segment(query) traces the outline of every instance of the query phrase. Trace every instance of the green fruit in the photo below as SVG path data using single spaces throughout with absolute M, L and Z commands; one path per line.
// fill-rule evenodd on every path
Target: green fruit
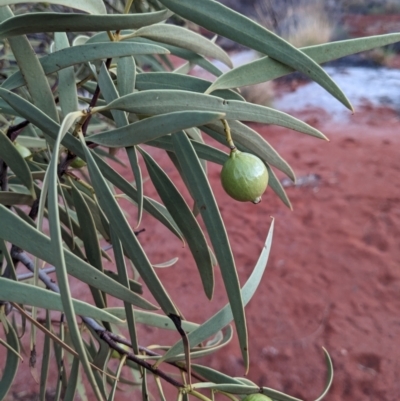
M 242 202 L 251 201 L 258 204 L 261 200 L 261 196 L 267 188 L 269 175 L 266 167 L 262 160 L 252 154 L 241 152 L 236 149 L 233 149 L 230 154 L 229 158 L 225 163 L 221 172 L 221 179 L 222 185 L 226 192 L 234 199 Z
M 23 158 L 27 160 L 32 158 L 32 154 L 30 150 L 26 147 L 22 145 L 15 141 L 14 144 L 15 147 Z
M 253 394 L 247 395 L 244 399 L 243 397 L 242 401 L 273 401 L 269 397 L 265 395 L 260 393 L 255 393 L 257 394 Z
M 86 166 L 86 162 L 82 159 L 78 157 L 77 157 L 70 163 L 70 167 L 75 168 L 81 168 L 85 166 Z

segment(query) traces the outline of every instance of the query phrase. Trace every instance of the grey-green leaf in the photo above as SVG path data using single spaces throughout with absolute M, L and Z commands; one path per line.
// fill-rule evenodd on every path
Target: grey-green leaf
M 294 69 L 275 60 L 269 57 L 264 57 L 233 69 L 223 74 L 208 88 L 207 92 L 211 92 L 219 89 L 227 89 L 256 84 L 278 78 L 294 71 Z M 304 47 L 299 49 L 310 57 L 316 62 L 320 64 L 349 55 L 398 42 L 400 41 L 400 33 L 394 33 L 392 34 L 380 35 L 376 36 L 339 41 L 308 47 Z
M 104 31 L 128 29 L 137 29 L 144 26 L 162 21 L 173 14 L 167 10 L 150 13 L 132 14 L 118 15 L 120 14 L 96 15 L 91 15 L 68 13 L 32 13 L 15 16 L 0 24 L 0 39 L 8 38 L 19 35 L 46 32 L 75 32 Z
M 86 44 L 64 49 L 50 54 L 39 59 L 42 68 L 45 74 L 48 75 L 68 67 L 82 63 L 107 58 L 122 57 L 140 54 L 166 54 L 170 52 L 162 47 L 150 44 L 113 42 L 108 43 L 102 43 Z M 17 71 L 3 82 L 2 88 L 11 90 L 19 87 L 25 85 L 25 82 L 21 72 Z
M 206 124 L 214 120 L 224 118 L 224 114 L 216 112 L 190 111 L 178 111 L 154 116 L 145 119 L 117 129 L 90 136 L 87 140 L 104 146 L 113 147 L 124 147 L 137 145 L 162 136 L 180 131 L 183 129 Z
M 41 308 L 50 309 L 60 311 L 64 311 L 60 295 L 42 288 L 33 286 L 32 285 L 3 278 L 0 278 L 0 290 L 2 295 L 2 299 L 12 302 L 34 306 Z M 114 315 L 107 312 L 103 309 L 100 309 L 80 300 L 73 299 L 73 303 L 76 313 L 82 316 L 92 317 L 92 318 L 117 324 L 123 324 L 124 322 L 119 319 Z
M 198 34 L 185 28 L 178 26 L 163 24 L 154 24 L 156 25 L 146 26 L 136 31 L 131 37 L 144 37 L 161 43 L 165 43 L 189 50 L 207 57 L 213 58 L 225 63 L 228 67 L 233 67 L 232 62 L 226 52 L 205 37 Z
M 248 341 L 246 323 L 243 303 L 241 298 L 239 281 L 233 256 L 224 224 L 217 204 L 207 178 L 204 172 L 191 143 L 185 133 L 181 132 L 173 135 L 173 142 L 176 154 L 186 181 L 189 185 L 189 189 L 200 211 L 205 224 L 219 264 L 230 305 L 232 305 L 232 309 L 236 326 L 242 355 L 246 369 L 248 369 Z
M 95 189 L 101 207 L 109 220 L 113 222 L 113 227 L 121 241 L 125 250 L 136 267 L 147 286 L 163 310 L 167 315 L 171 313 L 179 315 L 174 305 L 156 274 L 144 251 L 128 223 L 98 167 L 91 153 L 86 146 L 83 146 L 89 171 L 93 186 Z
M 285 113 L 264 106 L 233 100 L 227 100 L 209 95 L 177 90 L 148 90 L 124 96 L 108 104 L 103 110 L 119 109 L 138 114 L 151 115 L 169 113 L 177 111 L 187 111 L 191 110 L 219 112 L 226 114 L 226 119 L 231 120 L 253 121 L 254 122 L 278 125 L 311 135 L 323 139 L 327 139 L 321 132 L 305 123 Z
M 185 200 L 168 176 L 154 160 L 151 156 L 141 149 L 141 153 L 145 161 L 148 172 L 153 183 L 164 204 L 171 214 L 184 236 L 194 258 L 201 277 L 205 293 L 210 300 L 213 294 L 214 284 L 213 267 L 205 236 Z
M 248 47 L 270 56 L 270 57 L 296 69 L 302 72 L 319 84 L 352 111 L 352 106 L 346 97 L 337 85 L 321 67 L 313 60 L 305 54 L 275 34 L 248 18 L 232 10 L 218 2 L 211 0 L 204 0 L 200 2 L 183 2 L 179 0 L 159 0 L 162 4 L 180 16 L 198 24 L 213 32 L 226 37 Z
M 11 169 L 14 173 L 29 190 L 33 199 L 37 198 L 36 197 L 33 185 L 33 180 L 31 172 L 28 165 L 26 161 L 20 154 L 17 149 L 8 137 L 2 132 L 0 132 L 0 157 Z

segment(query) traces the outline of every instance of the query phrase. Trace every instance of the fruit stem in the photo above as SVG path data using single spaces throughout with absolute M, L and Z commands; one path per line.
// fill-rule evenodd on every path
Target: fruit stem
M 223 119 L 222 120 L 221 119 L 222 123 L 223 124 L 226 137 L 226 139 L 231 150 L 232 151 L 236 151 L 236 146 L 235 146 L 233 141 L 232 138 L 229 125 L 228 124 L 227 120 Z

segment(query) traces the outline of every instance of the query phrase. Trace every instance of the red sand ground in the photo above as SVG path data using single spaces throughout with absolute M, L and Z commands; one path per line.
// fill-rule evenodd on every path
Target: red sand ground
M 259 385 L 268 386 L 306 400 L 316 399 L 325 384 L 325 367 L 321 346 L 326 347 L 333 359 L 335 370 L 334 385 L 325 399 L 329 401 L 349 400 L 356 401 L 373 400 L 390 401 L 398 399 L 400 388 L 398 377 L 400 362 L 399 336 L 400 332 L 400 193 L 398 181 L 400 170 L 400 121 L 393 111 L 383 110 L 361 110 L 345 125 L 330 123 L 325 112 L 314 111 L 299 116 L 323 131 L 332 141 L 327 142 L 276 127 L 260 126 L 255 127 L 290 163 L 299 177 L 312 173 L 321 177 L 317 185 L 286 188 L 295 210 L 290 212 L 269 189 L 259 205 L 237 203 L 224 193 L 219 182 L 219 166 L 210 165 L 210 179 L 227 226 L 242 283 L 247 279 L 259 255 L 267 233 L 271 215 L 276 219 L 272 250 L 266 273 L 258 291 L 246 310 L 249 328 L 251 365 L 248 377 Z M 180 259 L 175 267 L 158 271 L 160 276 L 187 319 L 201 323 L 226 302 L 218 269 L 215 299 L 210 305 L 202 293 L 198 276 L 189 252 L 150 216 L 145 215 L 141 226 L 147 230 L 138 237 L 154 263 L 159 263 L 178 255 Z M 242 375 L 244 371 L 235 339 L 228 347 L 202 362 L 231 375 Z M 35 399 L 19 397 L 18 393 L 37 393 L 38 387 L 28 372 L 21 371 L 9 399 Z M 140 331 L 140 344 L 147 346 L 155 343 L 166 344 L 177 335 L 144 328 Z M 176 181 L 177 173 L 160 149 L 153 154 Z M 148 180 L 145 185 L 145 194 L 156 197 L 152 184 Z M 117 400 L 133 399 L 130 391 Z M 132 210 L 132 222 L 136 219 Z

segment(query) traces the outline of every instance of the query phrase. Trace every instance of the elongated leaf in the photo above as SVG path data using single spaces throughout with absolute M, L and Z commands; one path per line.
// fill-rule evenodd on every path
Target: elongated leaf
M 136 64 L 134 59 L 131 55 L 127 57 L 122 57 L 118 59 L 117 64 L 117 85 L 119 96 L 123 96 L 128 94 L 133 93 L 136 85 Z
M 321 401 L 325 396 L 328 392 L 332 384 L 333 380 L 333 371 L 334 373 L 332 361 L 329 354 L 325 348 L 323 348 L 325 359 L 327 366 L 327 376 L 326 385 L 322 393 L 315 401 Z
M 197 142 L 198 141 L 190 140 L 199 158 L 219 164 L 223 165 L 228 158 L 228 154 L 213 147 L 208 145 Z M 172 141 L 172 136 L 167 135 L 145 143 L 148 145 L 163 149 L 164 149 L 170 152 L 174 152 Z
M 58 115 L 55 103 L 49 83 L 46 78 L 42 67 L 28 39 L 24 36 L 13 38 L 9 38 L 8 41 L 20 70 L 18 72 L 21 76 L 23 80 L 23 84 L 26 84 L 34 104 L 52 118 L 56 121 L 58 121 Z M 14 16 L 9 7 L 0 7 L 0 21 L 3 21 Z
M 84 150 L 92 183 L 98 197 L 100 205 L 109 220 L 113 221 L 115 230 L 123 245 L 125 250 L 134 264 L 143 280 L 163 310 L 167 315 L 172 314 L 179 315 L 173 303 L 169 297 L 161 282 L 158 278 L 145 253 L 128 223 L 117 203 L 97 165 L 92 155 L 85 145 Z
M 74 401 L 75 399 L 75 395 L 76 389 L 78 385 L 79 369 L 80 367 L 79 358 L 74 357 L 71 368 L 67 386 L 65 394 L 63 401 Z
M 287 207 L 291 210 L 293 210 L 293 208 L 289 199 L 282 185 L 277 177 L 275 173 L 270 167 L 269 165 L 266 165 L 269 175 L 269 180 L 268 184 L 271 188 Z
M 196 219 L 182 196 L 168 176 L 160 167 L 149 154 L 142 150 L 140 150 L 145 161 L 148 172 L 154 185 L 164 204 L 170 212 L 175 221 L 183 234 L 194 258 L 202 280 L 204 290 L 208 298 L 211 299 L 213 294 L 214 284 L 213 268 L 211 258 L 209 253 L 206 239 Z
M 8 38 L 19 35 L 46 32 L 67 32 L 71 31 L 78 32 L 119 30 L 128 28 L 135 29 L 165 20 L 173 14 L 167 10 L 150 13 L 116 15 L 90 15 L 66 13 L 30 13 L 13 17 L 0 24 L 0 39 Z
M 264 57 L 259 59 L 238 67 L 221 75 L 207 90 L 207 94 L 219 89 L 227 89 L 256 84 L 278 78 L 294 71 L 295 70 L 269 57 Z M 304 47 L 299 49 L 310 57 L 316 62 L 320 64 L 353 54 L 360 52 L 387 45 L 400 41 L 400 33 L 394 33 L 392 34 L 380 35 L 364 38 L 352 39 L 323 44 L 309 47 Z
M 40 390 L 39 401 L 45 401 L 46 394 L 46 390 L 48 387 L 48 377 L 50 361 L 51 351 L 51 346 L 52 342 L 50 336 L 45 336 L 44 340 L 42 358 L 41 370 L 40 381 Z M 46 322 L 45 322 L 47 330 L 51 331 L 51 314 L 49 310 L 46 310 Z
M 137 192 L 137 198 L 138 200 L 137 204 L 138 208 L 137 217 L 137 227 L 140 225 L 142 217 L 143 211 L 143 201 L 144 197 L 143 184 L 143 178 L 141 168 L 139 162 L 136 146 L 130 146 L 125 148 L 126 150 L 131 167 L 134 175 Z
M 82 63 L 107 58 L 121 57 L 139 54 L 167 54 L 169 51 L 159 46 L 148 44 L 110 42 L 112 43 L 92 44 L 86 44 L 64 49 L 50 54 L 39 59 L 44 74 L 48 75 L 68 67 Z M 2 88 L 11 90 L 19 87 L 25 85 L 25 82 L 21 72 L 18 71 L 5 80 L 2 85 Z
M 77 90 L 76 86 L 75 79 L 74 67 L 69 67 L 59 71 L 58 76 L 59 81 L 58 85 L 59 101 L 62 112 L 65 117 L 67 114 L 78 110 L 78 99 Z M 63 32 L 59 33 L 55 33 L 54 37 L 55 43 L 55 49 L 59 50 L 70 47 L 68 39 L 67 34 Z
M 11 302 L 15 302 L 21 304 L 25 304 L 51 310 L 64 311 L 60 295 L 45 289 L 28 284 L 14 281 L 3 278 L 0 278 L 0 286 L 2 299 Z M 73 303 L 77 314 L 116 324 L 122 324 L 125 323 L 114 315 L 80 300 L 73 299 Z
M 206 124 L 214 120 L 224 118 L 224 113 L 197 111 L 178 111 L 154 116 L 117 129 L 90 136 L 87 140 L 101 145 L 111 147 L 123 147 L 137 145 L 162 136 L 180 131 L 183 129 Z
M 166 72 L 154 72 L 150 73 L 143 73 L 137 74 L 136 83 L 136 88 L 141 91 L 154 89 L 155 90 L 166 89 L 183 90 L 203 93 L 210 87 L 211 82 L 197 77 L 174 73 Z M 230 90 L 216 90 L 213 95 L 219 97 L 229 100 L 238 100 L 245 101 L 245 99 L 237 92 Z
M 0 204 L 7 205 L 7 206 L 20 205 L 32 205 L 34 198 L 32 198 L 32 195 L 28 195 L 24 193 L 0 191 Z
M 294 181 L 295 179 L 295 174 L 289 165 L 267 141 L 258 133 L 246 125 L 236 121 L 229 121 L 232 138 L 236 145 L 243 145 L 247 151 L 256 155 L 266 163 L 273 165 L 286 174 Z M 221 143 L 226 145 L 226 136 L 222 124 L 211 123 L 206 125 L 206 127 L 200 127 L 203 131 L 210 135 Z
M 4 98 L 16 111 L 26 118 L 33 124 L 40 128 L 50 138 L 54 140 L 57 136 L 59 125 L 33 105 L 17 95 L 9 91 L 0 88 L 0 96 Z M 98 156 L 94 152 L 93 156 L 98 164 L 102 172 L 106 178 L 134 201 L 137 202 L 138 200 L 137 190 L 125 179 Z M 143 197 L 143 208 L 152 215 L 169 229 L 173 234 L 182 240 L 182 236 L 174 221 L 166 210 L 164 206 L 153 200 L 147 197 Z M 78 140 L 71 135 L 67 134 L 63 139 L 62 144 L 69 149 L 75 154 L 84 160 L 87 159 Z
M 106 9 L 102 0 L 86 0 L 82 2 L 74 0 L 50 0 L 46 3 L 61 5 L 72 8 L 81 10 L 91 14 L 106 14 Z M 0 6 L 16 4 L 25 3 L 37 3 L 37 0 L 0 0 Z
M 218 46 L 204 37 L 190 30 L 178 26 L 163 24 L 154 24 L 156 25 L 146 26 L 137 30 L 131 37 L 143 37 L 148 38 L 157 42 L 170 44 L 182 48 L 189 50 L 207 57 L 216 59 L 222 62 L 232 68 L 233 66 L 232 62 L 227 54 Z
M 151 115 L 193 110 L 200 111 L 208 111 L 225 113 L 228 120 L 235 120 L 250 121 L 262 123 L 278 125 L 311 135 L 323 139 L 327 139 L 321 132 L 305 123 L 287 114 L 267 107 L 234 100 L 227 100 L 209 95 L 177 90 L 149 90 L 124 96 L 112 102 L 99 110 L 107 110 L 116 109 L 123 110 L 138 114 Z
M 210 383 L 204 382 L 206 383 L 199 383 L 193 384 L 193 388 L 199 389 L 201 388 L 212 389 L 226 392 L 234 394 L 254 394 L 259 392 L 259 387 L 245 386 L 247 385 L 239 384 L 222 384 Z
M 14 380 L 18 367 L 20 359 L 18 355 L 20 351 L 19 342 L 17 335 L 12 325 L 7 321 L 8 328 L 5 331 L 7 343 L 11 349 L 7 348 L 7 355 L 5 363 L 6 369 L 3 369 L 3 374 L 0 380 L 0 399 L 3 400 L 6 396 Z M 1 278 L 0 279 L 9 283 L 14 283 L 16 282 Z
M 15 174 L 28 189 L 30 192 L 33 199 L 36 199 L 36 197 L 33 186 L 33 180 L 31 172 L 25 159 L 23 158 L 9 138 L 2 132 L 0 132 L 0 157 L 11 169 Z
M 352 111 L 352 106 L 346 97 L 337 85 L 329 76 L 318 64 L 305 54 L 281 38 L 250 19 L 226 7 L 220 3 L 212 0 L 204 0 L 201 2 L 183 2 L 179 0 L 159 0 L 162 4 L 180 16 L 196 23 L 214 32 L 267 55 L 278 61 L 304 73 L 324 88 L 348 108 Z
M 120 239 L 118 237 L 115 233 L 113 229 L 111 229 L 111 238 L 113 246 L 113 250 L 115 258 L 115 263 L 117 267 L 118 275 L 118 281 L 123 285 L 129 289 L 130 285 L 125 263 L 123 250 Z M 125 313 L 131 342 L 133 351 L 137 355 L 139 352 L 138 341 L 137 336 L 135 319 L 134 312 L 131 305 L 125 302 L 124 305 Z
M 103 273 L 103 268 L 101 256 L 101 250 L 94 221 L 91 212 L 82 195 L 73 184 L 70 180 L 72 195 L 75 208 L 80 225 L 81 233 L 87 259 L 90 264 Z M 90 287 L 95 303 L 98 308 L 106 308 L 106 298 L 105 294 L 100 292 L 97 288 Z
M 233 317 L 232 310 L 230 304 L 228 304 L 195 330 L 188 334 L 189 343 L 191 347 L 195 346 L 215 334 L 232 321 Z M 269 256 L 272 241 L 274 222 L 272 221 L 267 238 L 262 251 L 251 275 L 241 290 L 241 298 L 242 296 L 244 306 L 248 303 L 255 293 L 264 273 Z M 183 352 L 183 347 L 181 342 L 179 340 L 162 358 L 162 360 L 168 360 L 168 358 Z
M 183 132 L 173 135 L 173 142 L 178 159 L 187 182 L 190 184 L 189 189 L 200 211 L 207 228 L 219 265 L 230 304 L 231 304 L 245 366 L 247 372 L 248 366 L 248 341 L 246 323 L 244 310 L 236 268 L 226 231 L 219 210 L 208 181 L 189 139 Z
M 32 227 L 14 214 L 8 209 L 0 204 L 0 219 L 2 223 L 0 226 L 0 237 L 11 243 L 15 244 L 26 251 L 51 264 L 55 262 L 54 251 L 49 238 Z M 142 308 L 147 309 L 158 309 L 149 302 L 126 288 L 114 280 L 110 278 L 74 255 L 69 250 L 64 250 L 68 273 L 82 281 L 120 299 Z

